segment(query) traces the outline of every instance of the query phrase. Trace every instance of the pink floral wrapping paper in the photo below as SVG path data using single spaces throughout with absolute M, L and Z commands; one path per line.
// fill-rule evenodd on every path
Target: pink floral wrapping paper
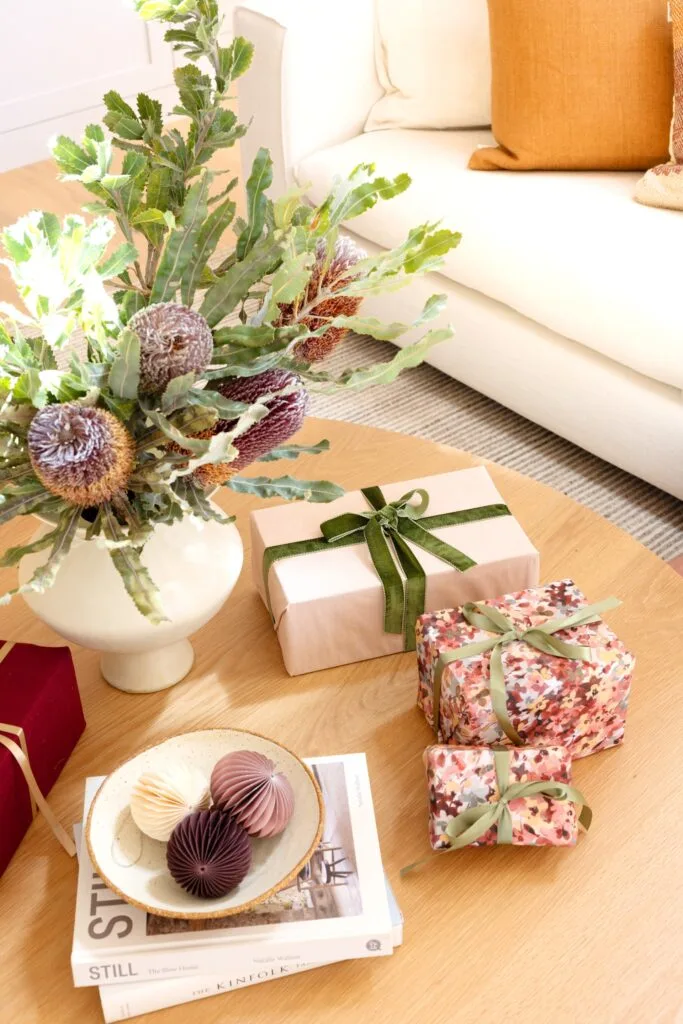
M 574 759 L 617 745 L 623 740 L 626 714 L 635 659 L 604 621 L 565 629 L 555 634 L 568 642 L 594 648 L 593 660 L 589 663 L 540 652 L 524 642 L 514 641 L 504 646 L 502 657 L 506 686 L 508 712 L 514 726 L 526 744 L 556 744 L 566 747 Z M 510 745 L 493 712 L 488 684 L 491 653 L 452 662 L 445 668 L 442 678 L 438 738 L 440 742 L 473 745 Z M 439 654 L 492 635 L 466 622 L 459 608 L 422 615 L 417 624 L 418 704 L 433 727 L 434 719 L 432 698 L 435 667 Z M 484 601 L 485 605 L 497 608 L 518 628 L 524 629 L 574 612 L 589 603 L 572 580 L 562 580 Z
M 467 809 L 486 803 L 495 803 L 499 798 L 493 750 L 483 747 L 459 747 L 436 745 L 426 748 L 424 755 L 428 786 L 430 843 L 434 850 L 447 850 L 450 845 L 446 830 L 449 821 Z M 579 807 L 570 801 L 557 800 L 541 795 L 509 801 L 508 805 L 512 821 L 512 845 L 535 846 L 573 846 L 577 840 Z M 569 752 L 562 746 L 513 748 L 510 753 L 510 782 L 554 781 L 571 783 L 571 760 Z M 470 846 L 491 846 L 497 844 L 497 826 L 494 826 Z

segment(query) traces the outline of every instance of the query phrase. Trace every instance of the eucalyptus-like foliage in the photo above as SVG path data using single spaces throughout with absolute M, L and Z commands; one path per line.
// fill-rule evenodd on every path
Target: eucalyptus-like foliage
M 323 203 L 311 205 L 300 187 L 272 199 L 272 158 L 260 148 L 246 180 L 243 216 L 237 216 L 236 179 L 227 180 L 211 166 L 212 156 L 241 139 L 246 130 L 228 105 L 235 81 L 251 66 L 253 45 L 243 38 L 221 45 L 217 0 L 133 0 L 140 17 L 166 23 L 165 39 L 182 59 L 175 72 L 179 102 L 167 121 L 157 100 L 141 92 L 133 101 L 112 90 L 104 95 L 104 123 L 88 125 L 80 142 L 60 135 L 52 150 L 62 179 L 79 181 L 93 197 L 84 209 L 94 220 L 33 211 L 1 235 L 21 305 L 0 304 L 0 522 L 38 512 L 54 525 L 38 542 L 6 551 L 0 564 L 13 565 L 28 553 L 45 552 L 45 562 L 23 589 L 41 590 L 51 584 L 78 530 L 107 550 L 137 608 L 154 623 L 164 619 L 158 591 L 144 563 L 144 547 L 157 523 L 171 524 L 186 516 L 230 522 L 209 500 L 202 473 L 209 467 L 231 466 L 240 453 L 240 441 L 294 390 L 327 391 L 391 382 L 404 369 L 419 364 L 432 346 L 453 336 L 450 328 L 429 328 L 443 310 L 446 296 L 433 295 L 412 323 L 383 323 L 357 309 L 363 297 L 402 289 L 417 276 L 437 269 L 461 236 L 435 223 L 420 224 L 395 249 L 357 260 L 340 279 L 327 279 L 342 226 L 379 203 L 401 194 L 411 183 L 406 173 L 388 179 L 366 162 L 334 182 Z M 76 422 L 81 408 L 101 409 L 122 424 L 131 463 L 124 486 L 93 506 L 84 508 L 42 471 L 29 447 L 33 418 L 54 404 L 68 404 Z M 198 310 L 213 338 L 213 351 L 207 366 L 173 374 L 160 392 L 150 393 L 144 379 L 144 339 L 134 315 L 153 305 L 175 303 Z M 348 369 L 335 376 L 304 355 L 326 332 L 351 330 L 391 343 L 424 325 L 425 335 L 375 366 Z M 342 489 L 328 481 L 243 476 L 226 473 L 229 489 L 258 496 L 324 502 L 340 496 Z M 219 387 L 230 378 L 253 377 L 274 369 L 289 371 L 289 383 L 244 402 L 225 397 Z M 330 445 L 324 440 L 315 445 L 277 444 L 261 461 L 268 462 L 324 453 Z M 83 349 L 67 351 L 77 331 L 86 341 Z M 229 231 L 233 245 L 218 257 Z M 124 241 L 112 244 L 117 225 Z

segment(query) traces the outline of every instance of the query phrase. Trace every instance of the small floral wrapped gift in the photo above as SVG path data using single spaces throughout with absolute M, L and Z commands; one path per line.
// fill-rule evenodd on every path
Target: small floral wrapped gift
M 531 747 L 494 750 L 482 747 L 455 747 L 436 745 L 427 748 L 424 755 L 428 786 L 430 843 L 435 851 L 458 849 L 468 845 L 489 846 L 504 844 L 531 846 L 566 846 L 576 844 L 579 822 L 586 828 L 590 827 L 591 813 L 582 794 L 571 785 L 571 757 L 564 747 Z
M 454 609 L 421 615 L 416 628 L 419 675 L 418 702 L 441 742 L 477 745 L 557 744 L 566 747 L 574 759 L 617 745 L 623 740 L 627 705 L 635 659 L 600 616 L 601 612 L 620 604 L 614 597 L 590 606 L 572 580 L 563 580 Z

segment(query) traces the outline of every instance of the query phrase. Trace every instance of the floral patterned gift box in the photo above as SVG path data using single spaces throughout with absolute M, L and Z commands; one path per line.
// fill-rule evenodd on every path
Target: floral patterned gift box
M 571 580 L 562 580 L 451 610 L 421 615 L 416 630 L 419 673 L 418 702 L 441 742 L 473 745 L 556 744 L 566 747 L 575 759 L 619 744 L 623 739 L 626 713 L 635 658 L 600 617 L 600 612 L 619 604 L 614 598 L 589 606 L 583 594 Z
M 577 839 L 579 822 L 586 828 L 590 827 L 591 813 L 582 794 L 571 785 L 571 759 L 567 749 L 558 746 L 499 749 L 435 745 L 427 748 L 424 755 L 428 786 L 430 843 L 436 851 L 456 849 L 469 845 L 488 846 L 507 844 L 530 846 L 573 846 Z

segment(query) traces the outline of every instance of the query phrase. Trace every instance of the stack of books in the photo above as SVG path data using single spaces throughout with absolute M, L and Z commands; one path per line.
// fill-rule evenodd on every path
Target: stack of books
M 402 917 L 383 871 L 365 755 L 355 754 L 307 759 L 321 787 L 325 809 L 325 824 L 321 842 L 295 883 L 248 912 L 220 919 L 187 921 L 154 916 L 127 903 L 106 887 L 94 871 L 79 826 L 74 829 L 80 856 L 72 962 L 75 986 L 98 986 L 105 1022 L 113 1022 L 348 959 L 390 955 L 402 941 Z M 86 783 L 83 821 L 103 778 L 89 778 Z

